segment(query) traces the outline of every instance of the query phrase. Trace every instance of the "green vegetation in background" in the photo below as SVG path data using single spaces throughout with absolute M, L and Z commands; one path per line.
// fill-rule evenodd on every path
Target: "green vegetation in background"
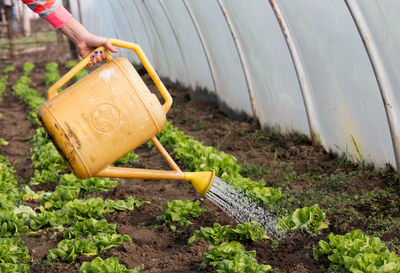
M 1 71 L 6 74 L 10 72 L 14 72 L 16 69 L 17 68 L 13 65 L 8 65 Z
M 8 145 L 8 141 L 4 140 L 6 139 L 0 138 L 0 146 L 3 145 L 5 146 Z
M 81 69 L 73 78 L 75 82 L 77 82 L 84 78 L 88 75 L 88 71 L 85 69 Z M 67 61 L 66 65 L 65 63 L 65 68 L 69 69 L 69 70 L 76 66 L 78 62 L 74 60 L 69 60 L 71 61 Z
M 3 100 L 2 97 L 6 90 L 7 83 L 8 77 L 7 75 L 3 75 L 1 76 L 0 77 L 0 103 Z
M 32 80 L 29 76 L 30 72 L 34 69 L 35 65 L 30 62 L 26 62 L 23 66 L 23 74 L 12 87 L 13 93 L 16 95 L 21 97 L 33 110 L 28 114 L 28 119 L 33 120 L 36 125 L 39 125 L 40 123 L 37 117 L 37 112 L 39 107 L 46 101 L 38 95 L 36 90 L 28 87 Z
M 28 76 L 35 67 L 34 63 L 30 62 L 27 62 L 23 64 L 23 74 L 26 76 Z
M 50 62 L 45 65 L 45 69 L 47 73 L 45 75 L 45 83 L 46 87 L 50 87 L 51 86 L 59 80 L 60 78 L 58 67 L 58 64 L 55 62 Z
M 34 46 L 40 46 L 52 44 L 58 44 L 57 35 L 55 30 L 50 30 L 52 31 L 38 32 L 36 33 L 26 37 L 17 37 L 13 39 L 13 49 L 15 50 L 30 49 Z M 0 38 L 0 53 L 7 52 L 9 52 L 9 39 L 7 38 Z M 67 37 L 63 36 L 64 41 L 67 41 Z

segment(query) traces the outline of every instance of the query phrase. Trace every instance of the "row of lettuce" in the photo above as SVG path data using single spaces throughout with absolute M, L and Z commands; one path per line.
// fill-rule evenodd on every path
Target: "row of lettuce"
M 30 219 L 29 224 L 32 234 L 39 231 L 63 231 L 65 239 L 58 243 L 58 247 L 49 251 L 48 257 L 49 261 L 58 261 L 73 262 L 80 255 L 96 255 L 122 243 L 131 241 L 130 236 L 116 234 L 116 226 L 107 222 L 103 217 L 106 214 L 117 210 L 133 209 L 133 205 L 138 206 L 146 203 L 130 198 L 126 201 L 120 200 L 116 202 L 109 200 L 104 201 L 100 198 L 95 198 L 84 200 L 76 199 L 94 191 L 106 191 L 117 186 L 117 182 L 112 180 L 95 178 L 84 180 L 77 179 L 74 175 L 62 173 L 67 167 L 51 143 L 46 137 L 42 129 L 38 129 L 32 138 L 32 162 L 35 167 L 35 173 L 30 181 L 30 185 L 34 185 L 58 181 L 58 185 L 54 192 L 34 192 L 26 185 L 23 200 L 35 200 L 40 206 L 36 209 L 39 213 Z M 210 253 L 204 253 L 205 261 L 202 266 L 210 265 L 215 266 L 220 264 L 221 272 L 229 272 L 228 267 L 242 272 L 241 268 L 245 268 L 249 272 L 270 272 L 271 266 L 257 264 L 254 251 L 246 252 L 241 244 L 238 248 L 239 243 L 235 241 L 233 249 L 230 244 L 211 247 Z M 162 215 L 158 217 L 156 225 L 172 222 L 177 222 L 186 225 L 190 223 L 189 218 L 198 216 L 201 210 L 198 202 L 175 200 L 166 204 L 166 208 Z M 31 64 L 24 66 L 24 74 L 13 87 L 13 92 L 30 105 L 33 110 L 28 116 L 34 123 L 39 124 L 35 114 L 38 108 L 44 101 L 34 89 L 29 88 L 30 79 L 29 74 L 32 68 Z M 46 83 L 49 79 L 57 79 L 57 77 L 47 76 L 51 72 L 57 70 L 57 66 L 53 63 L 46 65 Z M 84 263 L 81 268 L 85 268 L 100 263 L 100 258 L 96 258 L 90 263 Z M 122 159 L 122 163 L 130 160 L 132 156 L 127 159 Z M 262 230 L 254 222 L 252 226 Z M 117 258 L 113 258 L 113 264 L 118 262 Z M 192 213 L 197 210 L 196 216 Z M 237 265 L 238 260 L 243 261 Z M 217 252 L 222 252 L 218 257 Z M 256 238 L 255 234 L 250 236 Z M 245 236 L 240 237 L 245 240 Z
M 80 180 L 70 174 L 65 174 L 66 166 L 51 143 L 46 137 L 43 129 L 37 129 L 32 139 L 32 162 L 35 168 L 35 175 L 31 178 L 30 185 L 41 183 L 59 182 L 54 191 L 50 192 L 43 191 L 35 192 L 27 185 L 19 186 L 14 177 L 15 194 L 9 190 L 5 193 L 8 199 L 2 198 L 2 207 L 6 207 L 5 201 L 13 202 L 7 208 L 7 213 L 2 214 L 2 237 L 9 237 L 10 248 L 19 250 L 17 258 L 9 256 L 13 263 L 12 272 L 25 272 L 30 269 L 28 263 L 32 260 L 21 236 L 38 236 L 48 232 L 59 231 L 64 232 L 64 239 L 59 242 L 56 248 L 48 250 L 47 260 L 51 262 L 58 261 L 73 262 L 80 255 L 97 255 L 104 252 L 125 242 L 131 242 L 131 238 L 126 234 L 117 234 L 116 225 L 108 223 L 104 216 L 115 211 L 131 210 L 144 204 L 149 203 L 137 199 L 132 196 L 125 200 L 105 200 L 98 198 L 80 199 L 92 192 L 105 192 L 113 189 L 118 185 L 118 181 L 107 179 L 94 178 L 86 180 Z M 12 87 L 13 93 L 23 99 L 32 109 L 28 116 L 35 124 L 39 124 L 36 113 L 38 108 L 44 101 L 37 91 L 29 87 L 31 80 L 29 76 L 34 67 L 34 63 L 25 63 L 23 67 L 23 74 Z M 140 268 L 128 269 L 118 261 L 115 257 L 104 260 L 98 257 L 91 262 L 84 262 L 79 270 L 81 272 L 99 272 L 99 270 L 107 268 L 108 272 L 139 272 Z M 38 203 L 34 211 L 30 206 L 20 205 L 27 200 Z M 46 65 L 47 76 L 58 69 L 52 64 Z M 47 84 L 51 84 L 51 79 L 57 78 L 50 75 L 45 80 Z M 11 266 L 1 261 L 0 261 L 0 266 Z M 2 183 L 3 177 L 7 173 L 2 172 Z M 4 272 L 11 272 L 10 270 L 0 270 Z
M 30 259 L 29 251 L 23 240 L 13 235 L 20 232 L 24 233 L 28 230 L 23 223 L 27 217 L 25 211 L 31 209 L 22 205 L 22 192 L 20 191 L 18 182 L 15 176 L 15 171 L 6 157 L 0 155 L 0 239 L 0 272 L 22 272 L 30 269 L 27 263 L 28 263 Z M 5 75 L 0 77 L 0 101 L 2 101 L 2 97 L 6 89 L 8 77 L 9 76 Z M 8 66 L 3 71 L 3 73 L 8 73 L 10 68 L 14 66 Z M 7 145 L 7 143 L 4 139 L 0 138 L 2 140 L 0 145 Z
M 108 224 L 105 219 L 101 219 L 102 215 L 113 211 L 114 206 L 107 200 L 105 205 L 101 198 L 83 200 L 75 199 L 92 191 L 106 191 L 117 185 L 114 180 L 93 178 L 85 180 L 79 180 L 74 175 L 62 173 L 67 167 L 50 141 L 46 138 L 43 129 L 38 129 L 32 139 L 32 162 L 35 167 L 35 172 L 29 183 L 34 185 L 56 181 L 60 182 L 53 193 L 40 192 L 33 192 L 27 185 L 24 199 L 36 200 L 41 206 L 37 209 L 41 212 L 38 217 L 30 222 L 31 228 L 37 230 L 45 228 L 65 231 L 66 226 L 70 228 L 64 233 L 65 239 L 60 242 L 57 249 L 50 250 L 48 256 L 49 260 L 59 260 L 69 262 L 74 261 L 78 255 L 95 255 L 108 249 L 108 246 L 96 251 L 96 242 L 92 242 L 93 234 L 109 232 L 115 235 L 115 225 Z M 244 251 L 244 246 L 236 242 L 231 245 L 227 242 L 220 246 L 212 246 L 209 253 L 205 253 L 203 266 L 211 265 L 220 267 L 221 272 L 244 272 L 241 270 L 246 268 L 246 272 L 270 272 L 271 266 L 267 265 L 258 265 L 254 251 Z M 187 218 L 198 217 L 203 210 L 199 206 L 199 201 L 195 202 L 187 200 L 175 200 L 166 204 L 165 210 L 157 219 L 156 225 L 172 222 L 186 226 L 191 223 Z M 44 101 L 35 90 L 29 88 L 29 77 L 30 69 L 23 69 L 24 73 L 14 86 L 13 91 L 32 107 L 32 111 L 28 116 L 36 124 L 40 124 L 35 114 L 38 108 Z M 262 238 L 267 237 L 255 221 L 249 226 L 245 225 L 243 231 L 238 225 L 237 232 L 248 233 L 247 237 L 243 235 L 236 238 L 243 240 L 250 238 L 259 239 L 252 231 L 257 228 L 257 233 L 263 234 Z M 46 67 L 45 81 L 48 86 L 54 83 L 59 77 L 57 63 L 48 63 Z M 133 152 L 118 161 L 122 163 L 136 161 L 137 157 Z M 120 199 L 120 210 L 125 209 L 127 204 L 134 203 L 137 207 L 143 204 L 136 200 L 129 200 L 125 205 Z M 81 207 L 96 208 L 83 213 L 77 209 Z M 130 238 L 126 236 L 116 243 L 129 242 Z M 91 240 L 81 240 L 81 236 L 90 236 Z M 170 229 L 177 231 L 174 223 Z M 82 233 L 83 230 L 91 233 Z
M 183 160 L 192 171 L 205 171 L 214 169 L 217 175 L 239 192 L 244 192 L 256 202 L 266 207 L 279 207 L 281 202 L 285 197 L 279 188 L 265 187 L 265 180 L 253 181 L 240 175 L 241 168 L 234 157 L 218 150 L 213 147 L 208 147 L 188 136 L 168 122 L 158 138 L 162 144 L 173 148 L 173 155 L 177 158 Z M 329 242 L 321 240 L 318 247 L 313 248 L 314 258 L 327 257 L 331 263 L 328 272 L 395 272 L 400 272 L 400 258 L 376 237 L 371 237 L 365 234 L 360 230 L 356 230 L 343 236 L 331 234 L 328 236 Z M 318 234 L 323 229 L 328 228 L 329 224 L 325 219 L 325 215 L 317 204 L 310 207 L 298 208 L 294 212 L 279 216 L 276 229 L 283 234 L 290 230 L 303 232 L 311 235 Z
M 58 249 L 49 251 L 49 259 L 55 260 L 72 261 L 80 254 L 95 255 L 131 238 L 124 236 L 116 236 L 115 225 L 108 224 L 103 215 L 117 209 L 134 209 L 129 204 L 141 205 L 145 203 L 134 199 L 117 201 L 119 205 L 99 199 L 75 200 L 78 196 L 84 196 L 91 191 L 106 191 L 116 186 L 116 181 L 104 179 L 90 179 L 84 182 L 71 175 L 61 173 L 67 167 L 40 128 L 33 137 L 32 160 L 36 170 L 30 184 L 45 183 L 49 181 L 59 181 L 59 185 L 53 193 L 31 191 L 29 187 L 25 188 L 23 199 L 36 199 L 41 206 L 36 216 L 29 215 L 30 228 L 34 231 L 45 227 L 60 230 L 69 227 L 64 240 L 59 243 Z M 162 144 L 173 147 L 173 155 L 177 158 L 183 160 L 190 169 L 198 171 L 214 169 L 224 181 L 229 181 L 238 192 L 243 192 L 260 204 L 267 207 L 278 206 L 285 197 L 279 188 L 265 187 L 265 180 L 253 181 L 240 175 L 241 168 L 234 157 L 219 151 L 213 147 L 207 147 L 167 123 L 159 138 Z M 392 252 L 376 237 L 370 237 L 357 230 L 343 236 L 330 234 L 328 238 L 330 242 L 320 240 L 318 248 L 314 248 L 314 258 L 328 257 L 331 262 L 330 272 L 400 272 L 400 259 Z M 268 237 L 264 231 L 260 229 L 256 222 L 240 224 L 235 229 L 215 223 L 213 227 L 202 228 L 193 235 L 187 244 L 191 245 L 195 239 L 202 238 L 211 244 L 210 252 L 204 254 L 203 266 L 211 265 L 217 268 L 217 272 L 269 272 L 272 268 L 268 265 L 259 265 L 256 260 L 254 251 L 245 251 L 243 246 L 236 241 L 256 240 Z M 283 233 L 289 230 L 298 230 L 311 234 L 319 233 L 321 229 L 328 227 L 324 213 L 316 206 L 300 208 L 287 215 L 281 216 L 277 228 Z M 202 212 L 197 202 L 176 200 L 166 204 L 166 209 L 157 220 L 157 224 L 171 223 L 171 230 L 179 232 L 177 226 L 186 226 L 191 223 L 187 218 L 196 217 Z M 29 116 L 37 125 L 36 110 L 45 100 L 29 88 L 29 65 L 25 65 L 23 74 L 13 89 L 14 93 L 22 97 L 33 109 Z M 51 85 L 59 76 L 57 67 L 55 63 L 46 65 L 46 84 Z M 97 242 L 101 240 L 112 241 L 110 244 Z M 92 263 L 97 264 L 103 262 L 96 258 Z M 97 238 L 96 234 L 107 234 L 112 236 L 101 235 L 102 239 Z M 79 209 L 88 208 L 83 214 Z M 114 258 L 110 263 L 119 264 Z M 83 241 L 81 236 L 87 236 Z M 52 73 L 56 76 L 47 76 Z

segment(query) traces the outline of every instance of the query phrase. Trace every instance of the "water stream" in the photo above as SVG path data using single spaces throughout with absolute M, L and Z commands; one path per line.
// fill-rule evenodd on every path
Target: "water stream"
M 224 211 L 230 215 L 239 223 L 248 222 L 253 220 L 258 222 L 262 228 L 266 230 L 269 235 L 277 235 L 276 226 L 276 219 L 268 210 L 268 208 L 262 207 L 253 201 L 243 193 L 239 193 L 226 183 L 220 177 L 215 177 L 213 184 L 205 196 L 208 199 Z

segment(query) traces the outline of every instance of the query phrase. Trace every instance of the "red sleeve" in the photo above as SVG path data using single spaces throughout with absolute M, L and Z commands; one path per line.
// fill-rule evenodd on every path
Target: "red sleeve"
M 72 16 L 63 6 L 60 0 L 23 0 L 23 3 L 27 5 L 31 10 L 38 14 L 41 18 L 47 20 L 55 28 L 59 28 L 65 25 L 65 24 Z

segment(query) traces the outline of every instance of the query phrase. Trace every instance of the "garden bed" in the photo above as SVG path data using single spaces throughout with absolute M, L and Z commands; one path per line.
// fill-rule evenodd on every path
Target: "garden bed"
M 264 239 L 254 242 L 243 242 L 247 250 L 256 250 L 258 263 L 271 265 L 277 272 L 326 272 L 330 262 L 324 257 L 318 261 L 313 259 L 313 248 L 321 239 L 326 240 L 329 233 L 344 234 L 358 228 L 387 242 L 391 249 L 399 253 L 399 189 L 397 175 L 393 170 L 374 170 L 361 164 L 355 165 L 347 161 L 345 157 L 336 157 L 312 146 L 309 140 L 298 134 L 283 136 L 272 130 L 263 132 L 257 125 L 233 120 L 222 114 L 215 104 L 191 101 L 187 93 L 169 88 L 175 102 L 166 118 L 176 127 L 206 145 L 235 156 L 242 167 L 241 175 L 255 180 L 265 179 L 267 186 L 280 187 L 286 198 L 280 206 L 280 211 L 293 212 L 296 208 L 318 204 L 327 214 L 327 219 L 330 223 L 329 228 L 322 230 L 320 235 L 311 235 L 298 232 L 290 232 L 278 240 Z M 173 232 L 167 223 L 152 229 L 157 217 L 163 210 L 166 202 L 173 200 L 196 200 L 197 196 L 189 182 L 122 179 L 114 190 L 106 193 L 91 193 L 84 198 L 98 197 L 114 200 L 126 199 L 131 195 L 151 203 L 132 210 L 114 212 L 106 216 L 108 222 L 116 224 L 118 233 L 128 234 L 132 241 L 111 249 L 99 256 L 103 258 L 118 257 L 120 262 L 129 268 L 144 265 L 142 272 L 215 272 L 212 267 L 200 268 L 203 254 L 209 250 L 209 243 L 199 239 L 189 247 L 187 241 L 199 227 L 212 226 L 214 222 L 234 227 L 236 222 L 205 198 L 200 205 L 209 209 L 190 221 L 193 223 L 179 233 Z M 9 145 L 0 147 L 0 153 L 8 158 L 16 170 L 21 184 L 28 183 L 34 169 L 31 160 L 29 137 L 34 134 L 36 126 L 26 118 L 30 109 L 25 102 L 11 93 L 11 87 L 22 73 L 21 66 L 10 75 L 6 92 L 0 105 L 0 113 L 4 114 L 0 121 L 0 136 L 8 141 Z M 95 256 L 80 256 L 72 263 L 59 262 L 46 263 L 47 250 L 54 249 L 63 238 L 63 232 L 42 230 L 36 237 L 22 236 L 33 259 L 30 272 L 76 272 L 83 262 L 92 260 Z M 135 150 L 141 160 L 127 166 L 152 169 L 170 169 L 156 149 L 150 148 L 146 144 Z M 32 86 L 43 96 L 46 89 L 44 78 L 45 74 L 44 63 L 37 63 L 31 74 Z M 56 186 L 55 182 L 30 187 L 35 191 L 53 191 Z M 154 89 L 148 76 L 144 74 L 143 79 Z M 176 160 L 182 169 L 188 168 L 183 161 Z M 64 64 L 60 64 L 61 75 L 66 72 Z M 24 203 L 35 207 L 34 202 Z

